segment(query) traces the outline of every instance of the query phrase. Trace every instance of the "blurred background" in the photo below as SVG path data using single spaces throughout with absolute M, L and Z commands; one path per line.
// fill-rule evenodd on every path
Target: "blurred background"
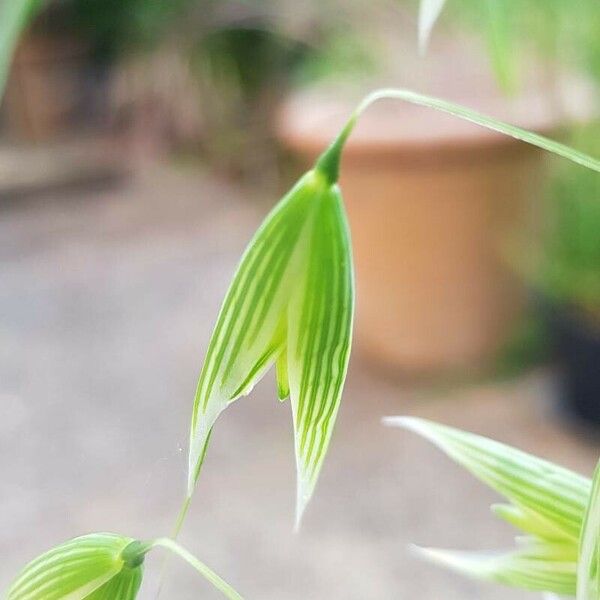
M 0 587 L 5 588 L 22 563 L 62 540 L 88 531 L 111 530 L 145 538 L 169 532 L 184 490 L 188 425 L 196 379 L 221 300 L 243 248 L 270 207 L 329 142 L 359 99 L 375 87 L 408 87 L 445 98 L 554 137 L 599 157 L 600 10 L 596 0 L 449 0 L 425 56 L 418 55 L 418 3 L 407 0 L 53 0 L 44 4 L 16 47 L 0 115 L 0 551 Z M 290 408 L 277 402 L 270 377 L 224 415 L 216 430 L 182 542 L 249 598 L 366 600 L 416 597 L 425 600 L 527 598 L 525 593 L 470 582 L 418 561 L 407 549 L 409 543 L 469 549 L 501 548 L 511 543 L 512 532 L 488 514 L 493 496 L 418 438 L 379 425 L 384 414 L 417 414 L 497 438 L 590 475 L 600 450 L 600 191 L 598 174 L 549 158 L 538 150 L 421 108 L 384 101 L 369 109 L 346 149 L 341 177 L 353 236 L 358 290 L 355 345 L 338 425 L 317 491 L 299 535 L 292 535 L 295 476 Z M 171 565 L 163 597 L 180 600 L 219 597 L 183 565 Z M 153 599 L 157 583 L 153 568 L 140 597 Z

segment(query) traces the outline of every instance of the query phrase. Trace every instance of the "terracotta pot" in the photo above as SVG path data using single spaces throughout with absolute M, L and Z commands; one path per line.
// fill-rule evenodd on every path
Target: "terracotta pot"
M 416 375 L 486 367 L 504 343 L 524 304 L 525 289 L 503 258 L 502 241 L 529 216 L 532 193 L 540 179 L 543 153 L 525 144 L 426 109 L 386 101 L 369 109 L 351 138 L 343 157 L 341 182 L 351 225 L 357 275 L 357 340 L 362 350 L 381 364 Z M 278 127 L 280 139 L 308 165 L 333 138 L 353 106 L 328 97 L 305 95 L 290 99 L 281 112 Z M 506 101 L 484 104 L 467 100 L 463 103 L 532 129 L 548 130 L 551 119 L 535 99 L 521 98 L 509 113 L 499 109 Z
M 61 37 L 31 33 L 24 36 L 16 51 L 10 76 L 7 85 L 5 99 L 5 115 L 10 132 L 17 138 L 37 141 L 46 140 L 64 132 L 82 102 L 84 94 L 83 82 L 87 56 L 87 48 L 80 42 L 69 37 Z

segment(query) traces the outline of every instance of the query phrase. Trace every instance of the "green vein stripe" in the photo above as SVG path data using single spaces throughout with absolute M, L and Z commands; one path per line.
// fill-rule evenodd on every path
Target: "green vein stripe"
M 351 330 L 353 299 L 353 285 L 347 225 L 339 194 L 335 188 L 322 205 L 313 234 L 305 291 L 300 318 L 299 337 L 295 355 L 301 366 L 301 375 L 296 424 L 299 459 L 307 482 L 312 487 L 316 481 L 334 425 L 346 371 Z
M 85 600 L 133 600 L 135 597 L 141 585 L 142 577 L 142 569 L 140 568 L 125 570 L 108 582 Z
M 529 480 L 517 478 L 513 481 L 501 478 L 494 472 L 483 468 L 478 464 L 473 467 L 483 480 L 510 499 L 550 519 L 555 526 L 560 526 L 574 538 L 578 538 L 583 511 L 574 511 L 569 503 L 565 503 L 559 495 L 551 495 L 544 497 L 541 490 L 534 487 Z M 467 461 L 463 461 L 466 468 L 471 464 Z
M 312 347 L 316 334 L 316 328 L 314 324 L 318 319 L 322 309 L 323 301 L 322 294 L 314 292 L 319 289 L 319 279 L 317 253 L 320 248 L 320 239 L 313 235 L 310 244 L 313 249 L 316 244 L 316 250 L 309 255 L 309 269 L 307 281 L 304 291 L 308 306 L 308 310 L 301 317 L 301 330 L 306 332 L 302 346 L 297 349 L 297 357 L 300 361 L 301 367 L 301 377 L 298 404 L 297 426 L 300 437 L 299 443 L 302 444 L 301 436 L 302 432 L 301 426 L 304 421 L 304 414 L 310 386 L 310 373 L 312 369 L 312 355 L 306 353 L 306 347 Z M 302 357 L 305 358 L 302 364 Z
M 14 591 L 26 592 L 30 588 L 40 586 L 43 580 L 56 576 L 55 579 L 64 579 L 76 572 L 84 565 L 93 564 L 100 572 L 104 567 L 98 564 L 101 561 L 106 564 L 104 566 L 110 569 L 115 561 L 115 555 L 99 555 L 98 552 L 94 552 L 87 556 L 81 556 L 75 553 L 67 554 L 61 554 L 53 556 L 51 560 L 46 560 L 36 563 L 35 570 L 26 569 L 27 571 L 13 586 Z
M 120 569 L 119 554 L 131 540 L 108 534 L 99 534 L 74 539 L 38 557 L 25 568 L 13 584 L 8 595 L 9 600 L 26 600 L 26 598 L 54 598 L 53 588 L 75 590 L 105 576 L 109 577 Z
M 245 393 L 245 390 L 251 386 L 258 375 L 271 365 L 281 348 L 276 346 L 272 346 L 267 349 L 252 368 L 239 387 L 231 396 L 230 400 L 234 400 Z
M 202 411 L 206 410 L 206 403 L 210 395 L 210 390 L 216 376 L 215 369 L 219 368 L 216 358 L 217 350 L 227 338 L 224 329 L 230 326 L 233 316 L 231 308 L 239 298 L 250 277 L 264 258 L 264 253 L 269 250 L 269 246 L 276 242 L 278 235 L 271 239 L 273 232 L 282 236 L 284 232 L 280 231 L 280 223 L 285 206 L 292 200 L 293 190 L 285 201 L 274 208 L 272 212 L 255 235 L 243 255 L 217 319 L 217 323 L 213 332 L 200 378 L 195 401 L 195 407 L 203 399 Z M 196 424 L 193 419 L 193 430 Z
M 227 298 L 226 305 L 218 319 L 217 329 L 213 336 L 214 344 L 211 342 L 205 364 L 208 365 L 207 374 L 202 373 L 200 381 L 202 382 L 201 391 L 202 410 L 205 411 L 225 355 L 230 346 L 227 342 L 231 339 L 241 312 L 247 307 L 248 295 L 246 288 L 249 281 L 252 290 L 252 282 L 256 280 L 261 269 L 265 269 L 265 264 L 279 246 L 281 242 L 285 242 L 286 228 L 280 228 L 273 239 L 259 247 L 258 252 L 249 252 L 247 259 L 242 263 L 239 284 Z M 238 298 L 245 293 L 241 302 Z M 238 280 L 237 274 L 234 280 Z M 224 329 L 221 337 L 221 329 Z
M 327 317 L 328 313 L 332 309 L 330 305 L 334 297 L 332 293 L 332 278 L 335 274 L 327 270 L 332 271 L 332 260 L 327 243 L 329 238 L 327 210 L 321 210 L 318 223 L 314 230 L 314 241 L 312 245 L 312 259 L 318 272 L 318 287 L 314 289 L 307 289 L 306 293 L 314 294 L 319 300 L 318 312 L 314 321 L 308 325 L 315 330 L 314 346 L 305 348 L 303 354 L 310 356 L 308 372 L 306 376 L 307 385 L 304 403 L 306 410 L 301 416 L 301 437 L 300 450 L 306 462 L 306 444 L 313 413 L 318 397 L 320 385 L 320 372 L 323 364 L 327 359 L 325 350 L 329 333 L 330 321 Z M 326 201 L 324 208 L 328 205 Z
M 344 291 L 341 297 L 343 304 L 339 303 L 340 308 L 344 309 L 338 322 L 340 328 L 336 337 L 338 341 L 330 357 L 329 364 L 334 366 L 336 353 L 340 354 L 336 373 L 328 373 L 328 381 L 336 383 L 330 397 L 334 400 L 329 403 L 328 412 L 319 425 L 319 418 L 315 424 L 315 429 L 320 428 L 321 434 L 319 446 L 313 465 L 311 477 L 316 477 L 325 454 L 326 446 L 330 438 L 338 410 L 348 362 L 350 345 L 353 297 L 351 266 L 348 261 L 343 261 L 344 268 L 340 269 L 339 276 L 344 287 Z M 347 240 L 347 230 L 344 226 L 335 239 L 340 242 L 341 257 L 350 256 Z M 345 224 L 345 219 L 340 219 L 338 223 Z M 340 201 L 337 208 L 341 208 Z
M 320 429 L 321 434 L 317 453 L 312 462 L 310 477 L 314 480 L 318 475 L 335 422 L 349 358 L 349 342 L 351 334 L 352 304 L 352 293 L 351 276 L 348 271 L 349 264 L 345 264 L 345 269 L 340 271 L 340 276 L 345 287 L 345 292 L 343 296 L 346 310 L 340 316 L 340 322 L 345 327 L 337 339 L 339 346 L 334 348 L 329 358 L 330 364 L 335 364 L 335 356 L 338 352 L 341 361 L 337 366 L 337 373 L 332 373 L 330 380 L 335 382 L 335 386 L 329 398 L 328 411 L 324 419 L 319 424 L 319 418 L 314 425 L 315 429 Z
M 206 410 L 215 382 L 227 352 L 231 352 L 228 362 L 221 377 L 226 378 L 239 355 L 242 337 L 248 325 L 248 320 L 255 312 L 258 299 L 269 302 L 273 300 L 262 293 L 267 281 L 271 281 L 285 265 L 285 255 L 281 256 L 282 251 L 287 248 L 289 256 L 293 250 L 293 242 L 297 239 L 302 222 L 301 218 L 308 196 L 304 193 L 300 193 L 295 189 L 272 213 L 272 217 L 267 219 L 250 244 L 239 268 L 218 320 L 213 339 L 214 343 L 209 346 L 206 363 L 209 367 L 201 376 L 200 392 L 197 399 L 202 401 L 202 410 Z M 275 273 L 269 272 L 274 257 L 280 269 Z M 223 330 L 226 322 L 228 327 Z M 231 341 L 234 335 L 236 340 Z
M 337 242 L 337 233 L 334 222 L 332 222 L 330 200 L 325 205 L 323 220 L 324 238 L 329 246 L 326 251 L 327 260 L 324 266 L 329 267 L 330 272 L 323 273 L 322 278 L 333 285 L 322 291 L 329 311 L 326 327 L 321 326 L 321 341 L 316 355 L 323 358 L 317 361 L 317 365 L 311 402 L 311 410 L 307 416 L 304 426 L 304 440 L 310 435 L 308 446 L 305 450 L 305 463 L 310 471 L 315 442 L 319 427 L 319 423 L 327 407 L 337 399 L 330 397 L 332 362 L 332 351 L 339 336 L 342 307 L 337 300 L 342 284 L 340 280 L 343 275 L 343 271 L 335 267 L 340 264 L 341 256 Z M 325 367 L 325 374 L 321 375 L 322 368 Z
M 228 361 L 222 368 L 221 385 L 231 376 L 231 372 L 238 358 L 245 350 L 245 339 L 251 340 L 256 336 L 250 336 L 251 324 L 258 314 L 266 316 L 272 306 L 275 299 L 273 289 L 282 284 L 282 275 L 289 263 L 289 259 L 292 254 L 296 238 L 293 231 L 285 231 L 279 244 L 273 248 L 261 266 L 261 271 L 254 277 L 251 285 L 245 293 L 245 298 L 239 306 L 239 311 L 231 320 L 237 324 L 236 332 L 232 332 L 230 340 L 223 348 L 223 359 L 225 354 L 226 348 L 230 350 Z M 276 328 L 276 322 L 271 327 Z

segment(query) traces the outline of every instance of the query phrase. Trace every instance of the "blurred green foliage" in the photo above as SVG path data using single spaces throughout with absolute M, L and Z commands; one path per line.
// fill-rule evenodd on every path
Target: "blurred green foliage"
M 113 59 L 122 52 L 136 48 L 152 48 L 177 25 L 177 21 L 194 0 L 50 0 L 34 25 L 37 30 L 53 33 L 75 35 L 90 43 L 97 57 L 104 59 Z
M 521 60 L 525 53 L 533 51 L 541 58 L 554 64 L 563 64 L 571 68 L 583 71 L 600 82 L 600 6 L 597 0 L 576 0 L 571 2 L 562 0 L 453 0 L 448 3 L 448 11 L 458 20 L 466 24 L 479 33 L 483 31 L 495 69 L 501 83 L 510 89 L 514 88 Z
M 13 52 L 22 31 L 27 25 L 39 7 L 40 0 L 11 0 L 0 3 L 0 101 L 3 94 L 9 67 Z
M 596 0 L 578 0 L 571 2 L 559 0 L 454 0 L 447 5 L 455 18 L 476 30 L 483 31 L 498 79 L 506 91 L 515 91 L 518 86 L 518 75 L 523 56 L 536 55 L 552 73 L 564 68 L 583 75 L 596 86 L 600 86 L 600 3 Z M 542 234 L 540 259 L 535 269 L 534 284 L 547 299 L 575 310 L 596 321 L 600 321 L 600 177 L 597 173 L 569 164 L 560 163 L 548 187 L 544 209 L 545 221 Z M 600 156 L 600 123 L 587 124 L 578 123 L 571 133 L 570 145 L 595 156 Z M 557 89 L 548 89 L 549 94 L 557 93 Z
M 538 285 L 546 296 L 554 301 L 574 308 L 600 322 L 600 177 L 597 173 L 571 165 L 564 164 L 560 166 L 551 185 L 547 200 L 549 216 L 542 238 L 542 257 L 538 275 Z M 595 156 L 600 155 L 600 122 L 578 131 L 573 137 L 572 144 Z

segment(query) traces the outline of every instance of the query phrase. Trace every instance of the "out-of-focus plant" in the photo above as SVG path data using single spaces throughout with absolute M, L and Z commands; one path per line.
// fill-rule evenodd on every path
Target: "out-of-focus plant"
M 540 263 L 534 271 L 534 284 L 550 302 L 567 307 L 585 319 L 600 323 L 600 177 L 596 173 L 569 165 L 561 165 L 552 181 L 547 199 L 549 215 L 542 237 Z M 576 137 L 579 146 L 593 154 L 600 151 L 600 127 L 596 125 L 580 131 Z
M 12 55 L 20 34 L 40 6 L 41 0 L 4 0 L 0 6 L 0 99 L 1 99 L 6 81 Z
M 386 424 L 406 428 L 426 438 L 480 480 L 506 498 L 508 503 L 494 504 L 491 509 L 495 515 L 520 530 L 515 549 L 507 552 L 463 552 L 426 548 L 418 551 L 426 558 L 469 576 L 520 588 L 550 592 L 563 596 L 577 596 L 579 600 L 597 600 L 598 596 L 580 592 L 588 587 L 587 581 L 597 577 L 597 552 L 599 536 L 598 491 L 596 482 L 593 489 L 590 480 L 564 468 L 490 439 L 414 417 L 392 417 L 385 420 Z M 593 517 L 588 517 L 583 536 L 582 557 L 578 559 L 580 548 L 580 538 L 586 513 L 591 502 Z M 578 573 L 578 569 L 587 575 L 582 578 Z
M 301 9 L 287 10 L 284 2 L 273 0 L 254 2 L 240 0 L 54 0 L 40 24 L 65 29 L 89 42 L 95 56 L 115 64 L 117 91 L 114 95 L 116 112 L 141 120 L 143 129 L 153 128 L 163 144 L 198 151 L 214 165 L 231 174 L 262 179 L 276 163 L 272 116 L 278 100 L 296 83 L 339 76 L 340 72 L 362 73 L 373 64 L 367 59 L 371 52 L 345 25 L 333 8 L 340 0 L 306 2 Z M 165 71 L 165 54 L 170 58 L 166 69 L 176 71 L 178 82 L 185 81 L 185 94 Z
M 306 2 L 299 13 L 306 13 L 301 17 L 293 17 L 294 11 L 286 11 L 276 2 L 252 3 L 228 0 L 198 14 L 191 13 L 190 21 L 197 24 L 194 30 L 185 26 L 183 36 L 190 58 L 190 70 L 199 86 L 199 102 L 202 125 L 201 145 L 203 153 L 214 164 L 247 178 L 263 177 L 274 166 L 276 145 L 272 117 L 278 103 L 293 86 L 364 73 L 374 67 L 373 51 L 363 44 L 331 8 L 336 2 Z
M 36 26 L 39 30 L 52 34 L 62 35 L 66 34 L 77 37 L 89 45 L 95 57 L 103 61 L 112 60 L 129 51 L 151 50 L 173 31 L 186 11 L 196 4 L 196 0 L 46 0 L 36 22 Z
M 525 2 L 518 0 L 421 0 L 420 39 L 426 44 L 434 27 L 444 8 L 455 20 L 459 20 L 479 33 L 483 32 L 497 74 L 501 83 L 510 90 L 517 84 L 519 65 L 522 56 L 534 52 L 542 59 L 557 66 L 562 64 L 572 69 L 585 72 L 598 82 L 600 78 L 600 40 L 598 34 L 600 23 L 600 13 L 596 0 L 579 0 L 575 2 L 565 2 L 561 0 L 529 0 Z

